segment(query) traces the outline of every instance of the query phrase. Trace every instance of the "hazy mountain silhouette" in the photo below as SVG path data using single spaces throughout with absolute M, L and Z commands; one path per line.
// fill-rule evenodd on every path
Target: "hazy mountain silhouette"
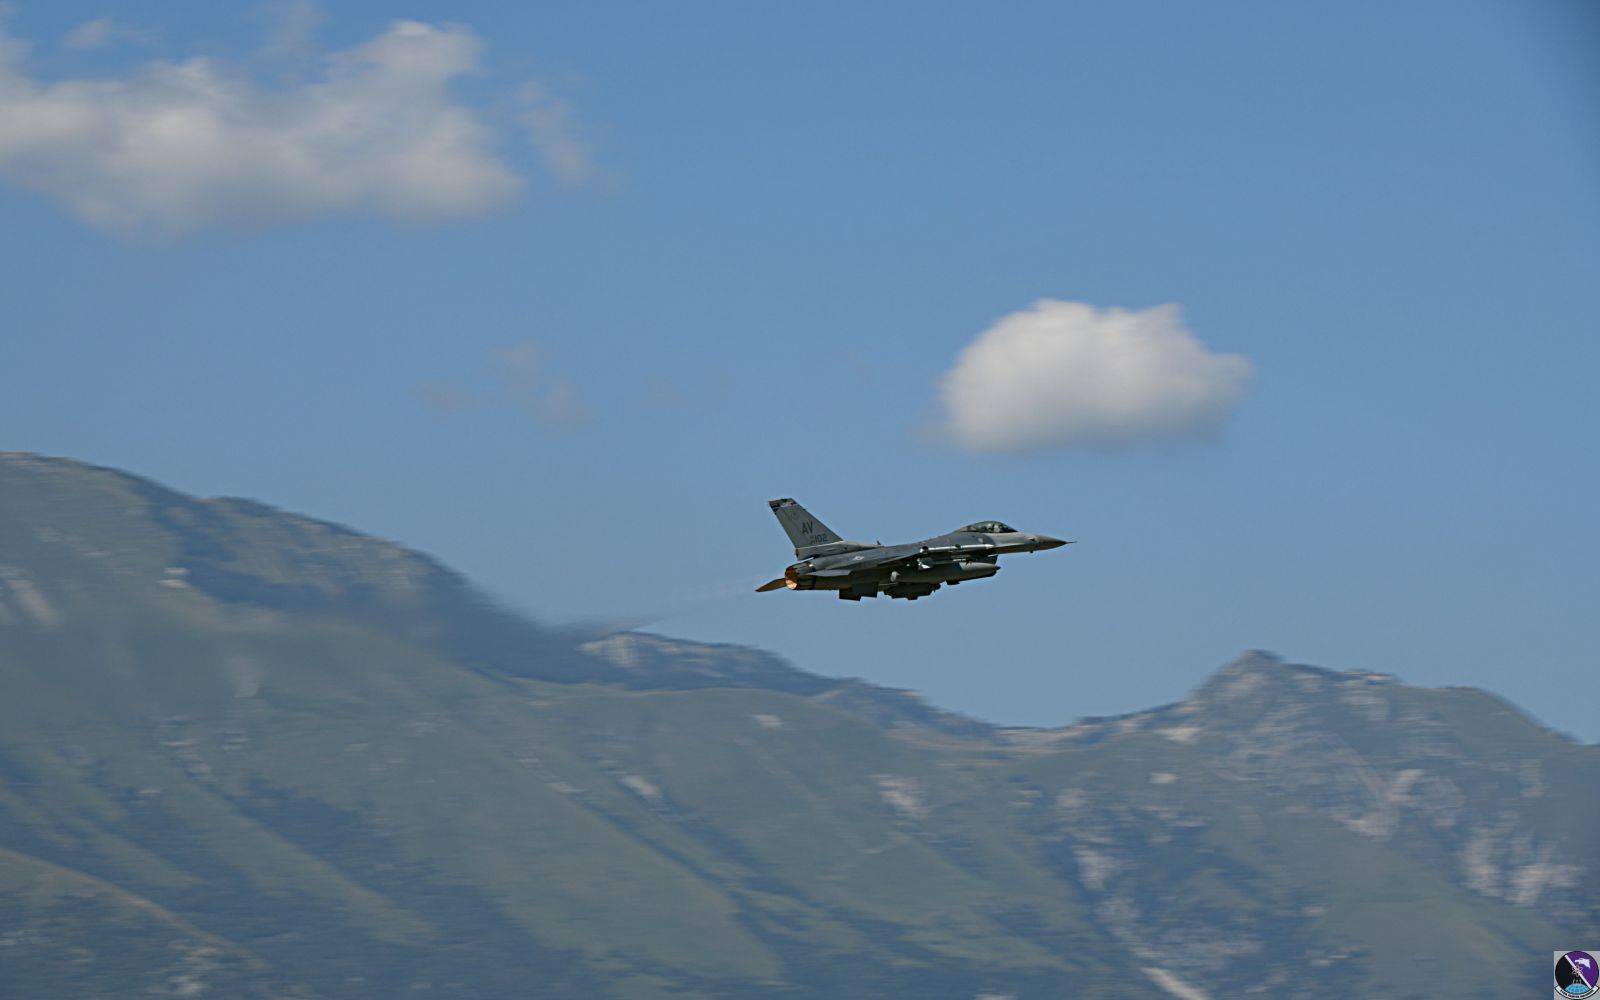
M 199 500 L 121 472 L 31 455 L 0 452 L 0 996 L 547 997 L 1232 997 L 1283 993 L 1322 997 L 1513 997 L 1544 990 L 1548 952 L 1600 942 L 1600 748 L 1574 743 L 1480 690 L 1411 688 L 1381 674 L 1331 672 L 1246 653 L 1174 706 L 1051 730 L 998 728 L 930 707 L 908 693 L 810 674 L 758 650 L 631 633 L 586 638 L 500 610 L 459 575 L 404 546 L 242 499 Z

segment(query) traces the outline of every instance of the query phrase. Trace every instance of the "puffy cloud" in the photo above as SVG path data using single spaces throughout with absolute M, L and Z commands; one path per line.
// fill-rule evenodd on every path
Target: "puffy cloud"
M 411 220 L 434 220 L 482 213 L 504 204 L 521 184 L 497 155 L 494 133 L 471 108 L 452 102 L 450 82 L 478 70 L 481 42 L 466 29 L 399 20 L 368 43 L 324 57 L 317 79 L 282 89 L 265 88 L 212 59 L 150 63 L 124 78 L 75 79 L 46 83 L 31 78 L 24 65 L 25 45 L 0 33 L 0 178 L 60 199 L 81 219 L 112 228 L 151 226 L 178 231 L 214 224 L 250 225 L 333 213 L 370 212 Z
M 1142 310 L 1102 309 L 1083 303 L 1043 299 L 1028 309 L 1001 318 L 964 349 L 940 383 L 948 435 L 961 446 L 976 451 L 1022 451 L 1080 444 L 1123 444 L 1146 440 L 1204 436 L 1215 431 L 1244 394 L 1253 369 L 1243 356 L 1211 353 L 1183 324 L 1178 306 L 1166 305 Z

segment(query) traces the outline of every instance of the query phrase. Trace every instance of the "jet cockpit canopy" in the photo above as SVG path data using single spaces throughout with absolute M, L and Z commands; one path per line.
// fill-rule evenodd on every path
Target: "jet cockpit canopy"
M 1000 521 L 986 521 L 970 524 L 958 530 L 962 532 L 989 534 L 1002 533 L 1013 533 L 1017 530 Z

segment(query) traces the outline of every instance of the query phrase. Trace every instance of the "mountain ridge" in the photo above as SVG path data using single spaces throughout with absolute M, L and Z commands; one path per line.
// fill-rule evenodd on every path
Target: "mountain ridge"
M 183 582 L 225 602 L 297 605 L 310 586 L 279 583 L 291 597 L 286 600 L 258 600 L 272 593 L 273 580 L 240 584 L 240 574 L 218 566 L 216 539 L 162 510 L 220 509 L 324 532 L 356 546 L 369 558 L 376 552 L 384 562 L 399 566 L 399 592 L 423 591 L 431 580 L 440 580 L 449 597 L 498 620 L 526 624 L 527 615 L 505 609 L 438 557 L 408 548 L 401 543 L 362 532 L 346 524 L 305 515 L 254 499 L 234 496 L 191 497 L 148 477 L 70 458 L 0 451 L 0 466 L 16 462 L 65 472 L 82 471 L 125 481 L 150 504 L 159 521 L 177 532 L 187 559 L 168 569 L 167 586 Z M 1106 716 L 1084 716 L 1057 726 L 1023 726 L 981 719 L 927 704 L 916 691 L 885 687 L 852 677 L 830 678 L 793 667 L 780 657 L 755 647 L 731 643 L 695 641 L 626 629 L 568 644 L 590 659 L 617 669 L 598 668 L 584 678 L 604 683 L 649 684 L 641 675 L 666 675 L 665 683 L 691 683 L 698 664 L 717 662 L 720 668 L 703 675 L 721 684 L 736 682 L 725 670 L 730 662 L 744 666 L 744 680 L 784 689 L 780 676 L 807 694 L 831 693 L 832 699 L 848 701 L 847 694 L 863 690 L 888 693 L 922 704 L 913 714 L 939 728 L 978 734 L 1072 734 L 1175 708 L 1188 700 Z M 1292 662 L 1269 650 L 1247 650 L 1203 680 L 1194 693 L 1201 693 L 1241 662 L 1268 661 L 1297 671 L 1328 676 L 1362 676 L 1404 684 L 1396 675 L 1357 670 L 1344 671 Z M 1470 690 L 1496 700 L 1556 736 L 1578 744 L 1582 741 L 1544 723 L 1502 696 L 1471 686 L 1445 686 L 1428 690 Z M 514 675 L 516 667 L 501 664 L 495 668 Z M 371 576 L 358 583 L 375 588 Z M 328 610 L 325 590 L 318 604 Z M 552 632 L 565 632 L 560 626 L 545 626 Z M 533 641 L 526 633 L 516 636 L 521 641 Z

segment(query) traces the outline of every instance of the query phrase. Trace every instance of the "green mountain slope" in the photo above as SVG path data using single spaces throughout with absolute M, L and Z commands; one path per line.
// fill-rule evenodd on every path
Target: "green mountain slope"
M 447 568 L 395 544 L 247 501 L 194 499 L 115 471 L 30 455 L 0 454 L 0 978 L 0 995 L 429 997 L 918 996 L 1234 997 L 1291 988 L 1306 996 L 1425 997 L 1445 974 L 1461 996 L 1505 997 L 1543 986 L 1543 952 L 1599 938 L 1600 750 L 1558 737 L 1481 691 L 1411 689 L 1378 675 L 1333 673 L 1248 654 L 1177 706 L 1053 730 L 999 730 L 868 684 L 812 676 L 758 651 L 629 633 L 595 639 L 546 628 L 498 610 Z
M 204 932 L 162 908 L 98 880 L 24 855 L 0 849 L 0 912 L 8 915 L 0 945 L 6 960 L 0 963 L 0 995 L 11 997 L 48 997 L 81 995 L 85 982 L 119 983 L 122 995 L 221 995 L 255 998 L 307 998 L 309 993 L 280 983 L 265 963 L 228 942 Z

